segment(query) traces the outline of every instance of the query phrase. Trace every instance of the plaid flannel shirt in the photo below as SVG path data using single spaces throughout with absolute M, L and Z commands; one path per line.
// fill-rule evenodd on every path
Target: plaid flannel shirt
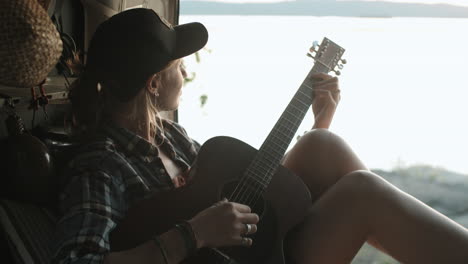
M 80 152 L 69 164 L 66 173 L 67 181 L 59 198 L 59 206 L 62 216 L 57 225 L 54 243 L 54 255 L 52 263 L 70 263 L 77 264 L 88 263 L 92 264 L 103 263 L 104 258 L 110 251 L 109 234 L 123 218 L 127 211 L 135 202 L 148 197 L 154 192 L 171 189 L 184 184 L 186 179 L 182 178 L 171 179 L 158 155 L 158 149 L 147 141 L 130 131 L 108 123 L 103 129 L 105 137 L 101 140 L 86 145 Z M 200 146 L 197 142 L 189 138 L 181 125 L 165 119 L 164 123 L 165 139 L 160 147 L 178 165 L 184 170 L 188 170 L 195 159 Z M 157 143 L 162 141 L 161 132 L 156 137 Z

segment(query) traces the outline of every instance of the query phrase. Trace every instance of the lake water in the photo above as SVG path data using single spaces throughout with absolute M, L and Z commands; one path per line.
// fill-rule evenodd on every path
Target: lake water
M 259 147 L 313 65 L 313 61 L 304 55 L 314 40 L 320 41 L 326 36 L 346 49 L 345 57 L 348 63 L 343 70 L 340 79 L 342 98 L 331 129 L 347 141 L 370 168 L 390 169 L 396 166 L 405 166 L 417 164 L 428 164 L 468 174 L 468 72 L 468 19 L 408 18 L 365 18 L 274 16 L 194 16 L 180 15 L 180 23 L 196 21 L 203 22 L 211 34 L 206 49 L 200 52 L 201 62 L 197 63 L 194 55 L 185 59 L 189 72 L 196 72 L 196 78 L 184 88 L 178 119 L 187 129 L 190 135 L 201 143 L 213 136 L 226 135 L 238 138 L 257 148 Z M 312 115 L 309 111 L 297 133 L 301 134 L 312 126 Z M 205 93 L 208 97 L 205 106 L 201 108 L 199 97 Z

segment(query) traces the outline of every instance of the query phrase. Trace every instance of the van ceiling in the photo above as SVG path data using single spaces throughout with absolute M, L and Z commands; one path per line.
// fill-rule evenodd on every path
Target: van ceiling
M 85 49 L 87 49 L 87 45 L 98 24 L 109 17 L 117 13 L 128 9 L 140 7 L 144 7 L 153 9 L 161 15 L 167 20 L 173 24 L 177 24 L 179 15 L 179 0 L 82 0 L 85 11 L 85 29 L 86 33 L 85 38 Z
M 48 12 L 50 16 L 54 15 L 59 17 L 62 24 L 62 28 L 67 35 L 75 36 L 80 36 L 74 41 L 83 41 L 82 45 L 77 45 L 86 51 L 88 43 L 98 24 L 113 15 L 124 10 L 137 7 L 144 7 L 153 9 L 174 25 L 178 24 L 179 16 L 179 0 L 82 0 L 77 2 L 66 0 L 36 0 L 49 3 L 49 7 Z M 7 100 L 5 96 L 12 98 L 15 103 L 17 114 L 23 118 L 27 129 L 32 129 L 32 121 L 35 115 L 35 122 L 34 127 L 41 125 L 54 125 L 56 119 L 59 125 L 63 121 L 64 101 L 67 97 L 67 92 L 64 77 L 57 73 L 57 68 L 50 72 L 44 87 L 47 95 L 52 97 L 50 104 L 43 110 L 47 110 L 48 119 L 44 111 L 38 111 L 35 113 L 28 108 L 31 100 L 31 89 L 23 87 L 11 87 L 0 84 L 0 127 L 0 141 L 7 136 L 7 132 L 4 122 L 7 115 L 4 110 L 4 106 Z M 175 119 L 176 115 L 173 113 L 164 113 L 167 118 Z M 73 32 L 66 31 L 79 31 L 77 35 Z M 39 94 L 38 87 L 35 91 Z

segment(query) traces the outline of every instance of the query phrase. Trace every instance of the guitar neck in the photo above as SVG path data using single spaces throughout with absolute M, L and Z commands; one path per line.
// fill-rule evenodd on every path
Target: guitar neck
M 283 157 L 303 119 L 310 107 L 312 103 L 313 90 L 312 89 L 312 81 L 311 76 L 316 73 L 323 72 L 327 73 L 329 69 L 319 63 L 316 63 L 303 82 L 298 90 L 295 94 L 266 139 L 259 150 L 259 156 L 261 155 L 259 162 L 264 161 L 267 157 L 267 163 L 271 163 L 270 165 L 276 164 L 276 167 Z
M 308 74 L 273 128 L 260 148 L 254 159 L 247 168 L 236 192 L 232 194 L 231 198 L 242 197 L 237 202 L 248 204 L 256 201 L 264 192 L 268 186 L 279 165 L 281 160 L 295 135 L 304 117 L 312 104 L 313 94 L 312 86 L 313 82 L 311 76 L 316 73 L 327 73 L 333 70 L 340 60 L 344 50 L 326 37 L 320 46 L 319 50 L 313 50 L 315 55 L 307 54 L 315 60 L 315 64 Z M 248 193 L 248 195 L 237 195 L 241 192 Z M 340 72 L 334 71 L 338 74 Z
M 310 77 L 312 74 L 320 72 L 324 72 L 328 69 L 317 63 L 309 73 L 299 88 L 278 120 L 273 128 L 260 148 L 256 157 L 247 170 L 248 171 L 246 176 L 253 177 L 257 181 L 266 187 L 295 135 L 305 115 L 311 106 L 313 93 L 312 88 L 312 81 Z

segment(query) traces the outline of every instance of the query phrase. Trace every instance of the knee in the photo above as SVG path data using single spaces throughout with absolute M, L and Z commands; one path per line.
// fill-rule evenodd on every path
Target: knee
M 380 176 L 376 174 L 366 170 L 356 170 L 347 174 L 341 178 L 337 184 L 339 184 L 342 191 L 355 200 L 362 202 L 364 201 L 369 202 L 379 202 L 379 197 L 381 197 L 391 189 L 390 187 L 391 185 L 384 179 Z
M 314 129 L 307 132 L 300 137 L 298 142 L 310 144 L 312 143 L 328 141 L 330 138 L 336 136 L 336 135 L 327 129 Z
M 300 137 L 297 143 L 301 146 L 309 149 L 315 151 L 319 149 L 328 152 L 340 152 L 344 150 L 349 151 L 350 150 L 347 144 L 341 137 L 327 129 L 313 129 Z
M 362 169 L 367 169 L 356 154 L 343 138 L 332 132 L 326 129 L 315 129 L 306 133 L 300 138 L 295 147 L 298 153 L 303 156 L 316 155 L 319 161 L 326 164 L 331 162 L 334 164 L 329 164 L 330 166 L 337 167 L 340 176 L 344 175 L 352 171 Z

